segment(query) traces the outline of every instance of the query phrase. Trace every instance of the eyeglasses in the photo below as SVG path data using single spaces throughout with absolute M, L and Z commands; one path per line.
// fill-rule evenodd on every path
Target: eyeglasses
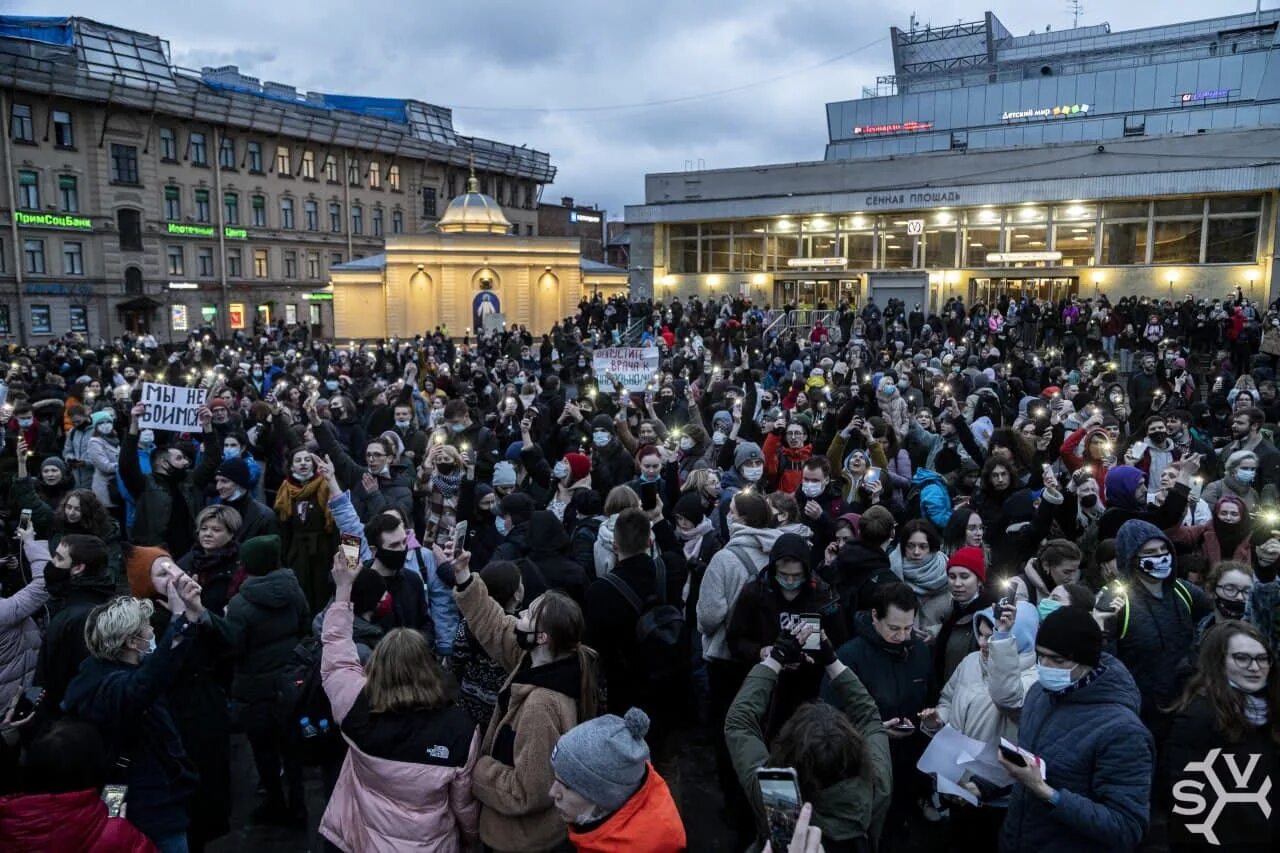
M 1221 584 L 1216 587 L 1216 591 L 1223 595 L 1231 598 L 1242 597 L 1250 592 L 1252 586 L 1239 586 L 1232 584 Z
M 1270 654 L 1264 653 L 1257 655 L 1251 655 L 1247 653 L 1237 652 L 1229 655 L 1233 662 L 1238 666 L 1244 669 L 1249 669 L 1251 664 L 1256 665 L 1258 669 L 1262 669 L 1269 668 L 1272 662 L 1272 658 Z
M 366 458 L 384 458 L 388 454 L 381 452 L 366 452 Z

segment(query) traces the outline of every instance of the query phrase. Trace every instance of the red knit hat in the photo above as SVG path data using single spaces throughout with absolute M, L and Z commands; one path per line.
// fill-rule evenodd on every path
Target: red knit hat
M 948 562 L 948 568 L 955 567 L 961 567 L 970 571 L 978 577 L 981 582 L 986 583 L 986 571 L 984 551 L 978 547 L 965 546 L 959 549 L 952 555 Z
M 589 475 L 591 471 L 591 462 L 589 457 L 583 454 L 575 452 L 565 453 L 564 458 L 569 467 L 571 477 L 570 482 L 575 483 Z

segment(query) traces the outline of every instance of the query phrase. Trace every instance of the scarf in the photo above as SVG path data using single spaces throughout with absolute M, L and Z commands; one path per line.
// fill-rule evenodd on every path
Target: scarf
M 323 509 L 326 521 L 325 527 L 328 531 L 333 529 L 333 520 L 328 508 L 330 496 L 327 479 L 314 475 L 310 481 L 299 484 L 290 475 L 279 485 L 273 508 L 281 522 L 286 523 L 290 521 L 295 504 L 301 500 L 310 501 Z
M 431 480 L 432 488 L 442 494 L 445 498 L 449 499 L 456 498 L 459 492 L 462 479 L 462 472 L 458 471 L 449 475 L 443 475 L 439 473 L 434 473 Z
M 912 587 L 917 595 L 926 596 L 947 586 L 947 557 L 942 551 L 934 552 L 922 561 L 909 561 L 904 558 L 900 546 L 889 553 L 891 571 L 900 579 Z
M 192 566 L 195 571 L 197 579 L 203 586 L 212 575 L 225 571 L 234 572 L 239 566 L 239 543 L 233 539 L 222 546 L 208 550 L 197 544 L 192 551 Z
M 1246 721 L 1252 726 L 1259 727 L 1267 725 L 1269 716 L 1267 700 L 1262 695 L 1244 693 L 1244 700 L 1243 711 Z
M 676 527 L 676 536 L 683 541 L 683 550 L 686 560 L 692 561 L 699 555 L 703 537 L 712 530 L 712 524 L 709 518 L 704 517 L 703 521 L 688 531 Z

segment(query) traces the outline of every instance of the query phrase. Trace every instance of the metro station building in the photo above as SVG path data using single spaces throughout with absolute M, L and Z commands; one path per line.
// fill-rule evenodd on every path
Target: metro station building
M 970 302 L 1024 294 L 1055 299 L 1070 294 L 1224 297 L 1238 287 L 1259 300 L 1280 295 L 1275 263 L 1280 192 L 1280 10 L 1117 32 L 1105 24 L 1015 37 L 989 11 L 981 21 L 938 28 L 891 29 L 895 75 L 882 77 L 859 98 L 827 104 L 828 143 L 823 161 L 646 175 L 645 203 L 627 207 L 633 292 L 661 298 L 745 293 L 759 303 L 811 306 L 865 298 L 879 280 L 916 272 L 922 297 L 936 310 L 953 294 Z

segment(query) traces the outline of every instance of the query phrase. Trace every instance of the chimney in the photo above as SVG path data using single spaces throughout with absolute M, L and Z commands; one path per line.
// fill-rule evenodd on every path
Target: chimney
M 562 207 L 567 208 L 572 208 L 574 205 L 574 198 L 566 196 L 567 197 L 562 197 Z

